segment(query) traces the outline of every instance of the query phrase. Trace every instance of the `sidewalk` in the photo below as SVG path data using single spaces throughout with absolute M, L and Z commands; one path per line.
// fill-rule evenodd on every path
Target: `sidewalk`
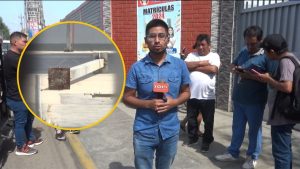
M 79 138 L 96 165 L 100 169 L 134 169 L 134 161 L 132 141 L 132 127 L 135 114 L 135 110 L 128 108 L 121 102 L 118 107 L 112 115 L 98 125 L 94 127 L 81 132 Z M 241 148 L 241 157 L 239 161 L 235 162 L 219 162 L 214 159 L 214 156 L 225 151 L 230 142 L 231 136 L 232 113 L 219 110 L 216 110 L 214 131 L 215 141 L 211 146 L 210 151 L 207 153 L 200 152 L 201 141 L 197 144 L 191 147 L 182 144 L 187 142 L 187 134 L 181 131 L 178 146 L 178 152 L 172 168 L 175 169 L 220 169 L 218 168 L 227 169 L 240 169 L 244 161 L 247 147 L 247 132 L 245 136 L 245 142 Z M 264 122 L 263 127 L 263 152 L 258 162 L 257 169 L 273 169 L 273 161 L 271 149 L 270 126 L 267 126 Z M 300 142 L 300 132 L 294 130 L 293 137 L 293 146 L 294 168 L 300 168 L 300 147 L 298 146 Z M 179 118 L 182 119 L 186 115 L 183 113 L 179 113 Z M 203 130 L 203 124 L 200 129 Z
M 46 126 L 36 119 L 35 118 L 33 131 L 37 136 L 42 138 L 45 140 L 41 145 L 33 147 L 38 150 L 37 154 L 30 156 L 19 156 L 15 155 L 15 144 L 12 140 L 8 140 L 4 142 L 4 146 L 0 153 L 0 168 L 5 169 L 48 169 L 72 169 L 81 168 L 76 156 L 73 154 L 72 150 L 67 142 L 62 141 L 62 142 L 55 139 L 55 132 L 53 128 Z
M 23 168 L 37 169 L 41 168 L 46 169 L 50 169 L 55 168 L 60 169 L 71 168 L 69 169 L 82 168 L 91 168 L 95 164 L 98 169 L 134 169 L 134 161 L 132 141 L 132 127 L 135 114 L 135 110 L 127 107 L 121 102 L 115 112 L 100 124 L 92 128 L 83 131 L 78 135 L 69 135 L 67 143 L 58 141 L 54 138 L 54 129 L 48 127 L 41 123 L 36 119 L 34 125 L 34 130 L 37 135 L 41 135 L 44 140 L 44 144 L 34 147 L 39 150 L 38 154 L 31 156 L 15 156 L 14 151 L 15 147 L 13 141 L 9 141 L 5 143 L 5 147 L 0 151 L 0 168 L 6 169 Z M 219 162 L 214 159 L 214 156 L 225 151 L 230 142 L 231 136 L 231 129 L 232 113 L 216 110 L 214 132 L 215 140 L 212 144 L 209 153 L 204 153 L 200 152 L 201 139 L 198 144 L 191 147 L 182 144 L 187 143 L 187 134 L 181 131 L 180 135 L 180 139 L 178 143 L 178 152 L 172 168 L 173 169 L 240 169 L 245 157 L 247 145 L 247 134 L 243 145 L 241 149 L 241 157 L 239 161 L 235 162 Z M 271 149 L 270 126 L 266 126 L 264 122 L 263 127 L 263 152 L 259 159 L 257 169 L 273 169 L 273 161 Z M 300 142 L 300 131 L 294 131 L 293 136 L 293 149 L 294 163 L 293 168 L 300 168 L 300 147 L 298 146 Z M 183 119 L 185 115 L 184 113 L 179 113 L 179 118 Z M 200 128 L 203 132 L 203 123 Z

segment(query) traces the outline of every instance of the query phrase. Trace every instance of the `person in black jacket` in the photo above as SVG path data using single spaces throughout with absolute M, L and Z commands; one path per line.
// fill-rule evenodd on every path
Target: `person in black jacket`
M 17 145 L 16 155 L 32 155 L 38 152 L 34 148 L 33 150 L 33 146 L 41 144 L 44 141 L 41 139 L 37 139 L 34 135 L 32 131 L 32 125 L 34 118 L 33 116 L 26 107 L 22 101 L 18 90 L 17 81 L 16 76 L 17 78 L 17 67 L 20 56 L 27 43 L 27 35 L 21 32 L 13 32 L 10 36 L 10 41 L 11 45 L 10 49 L 4 57 L 4 77 L 6 88 L 6 102 L 8 106 L 14 113 L 15 129 L 16 147 Z

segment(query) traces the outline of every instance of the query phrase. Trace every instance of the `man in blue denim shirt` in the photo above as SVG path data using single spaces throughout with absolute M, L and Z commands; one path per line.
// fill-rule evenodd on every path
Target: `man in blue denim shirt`
M 177 149 L 177 144 L 179 136 L 179 122 L 177 114 L 177 105 L 184 103 L 190 97 L 189 82 L 190 84 L 189 72 L 184 62 L 180 59 L 166 54 L 167 45 L 169 41 L 168 26 L 165 22 L 159 19 L 154 19 L 147 24 L 145 41 L 150 51 L 146 57 L 132 65 L 127 78 L 126 87 L 123 99 L 125 104 L 136 109 L 136 115 L 134 123 L 134 134 L 133 138 L 135 161 L 135 167 L 138 169 L 151 169 L 153 165 L 154 152 L 156 152 L 155 165 L 157 169 L 169 169 L 175 157 Z M 169 84 L 169 91 L 164 94 L 164 98 L 157 98 L 158 94 L 153 92 L 153 85 L 157 82 L 164 82 Z

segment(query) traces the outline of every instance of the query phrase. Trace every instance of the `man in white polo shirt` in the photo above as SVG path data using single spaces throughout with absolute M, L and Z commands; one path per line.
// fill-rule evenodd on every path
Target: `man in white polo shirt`
M 218 72 L 220 65 L 220 56 L 216 53 L 210 52 L 210 39 L 209 35 L 205 34 L 200 34 L 197 38 L 195 43 L 193 47 L 196 51 L 189 54 L 185 60 L 185 61 L 190 72 L 191 85 L 190 86 L 191 92 L 191 96 L 187 103 L 188 128 L 189 144 L 195 144 L 198 140 L 198 126 L 197 117 L 199 113 L 202 113 L 204 124 L 204 131 L 201 149 L 202 152 L 208 152 L 210 144 L 214 141 L 213 133 L 213 129 L 215 108 L 215 93 L 216 75 Z

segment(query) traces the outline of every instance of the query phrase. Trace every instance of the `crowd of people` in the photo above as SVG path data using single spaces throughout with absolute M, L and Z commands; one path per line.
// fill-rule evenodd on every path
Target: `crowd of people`
M 152 169 L 155 156 L 155 168 L 160 169 L 166 169 L 170 168 L 175 158 L 180 128 L 184 130 L 187 122 L 188 145 L 196 144 L 202 136 L 201 152 L 208 152 L 214 139 L 213 132 L 214 125 L 216 76 L 221 65 L 220 56 L 216 53 L 210 51 L 211 45 L 209 34 L 199 34 L 193 47 L 194 51 L 187 55 L 182 54 L 181 58 L 175 58 L 165 52 L 170 39 L 168 31 L 168 26 L 163 20 L 153 19 L 146 26 L 145 42 L 149 48 L 149 53 L 142 59 L 132 65 L 127 76 L 125 92 L 123 98 L 124 103 L 136 110 L 133 139 L 135 168 L 140 169 Z M 271 127 L 272 151 L 275 169 L 292 169 L 291 133 L 294 126 L 299 121 L 285 117 L 281 112 L 281 108 L 272 96 L 282 92 L 289 96 L 293 89 L 293 74 L 297 65 L 292 60 L 299 61 L 293 53 L 289 52 L 286 40 L 279 34 L 267 35 L 264 39 L 262 29 L 255 25 L 247 28 L 243 34 L 246 45 L 232 62 L 231 71 L 235 75 L 233 94 L 233 114 L 231 142 L 224 154 L 216 155 L 215 159 L 219 161 L 235 161 L 239 159 L 240 148 L 243 142 L 247 123 L 249 144 L 246 159 L 241 167 L 247 169 L 255 168 L 262 149 L 262 125 L 264 110 L 267 102 L 270 110 L 268 123 Z M 180 124 L 177 115 L 177 106 L 187 101 L 187 116 Z M 168 83 L 168 90 L 162 93 L 156 93 L 155 86 L 161 82 Z M 204 123 L 204 133 L 200 134 L 199 128 L 202 118 Z M 164 95 L 164 99 L 157 95 Z
M 125 91 L 122 99 L 126 105 L 136 109 L 136 114 L 134 124 L 133 144 L 134 150 L 134 161 L 136 169 L 153 169 L 153 161 L 155 157 L 155 168 L 160 169 L 170 169 L 176 155 L 180 128 L 185 130 L 187 122 L 188 145 L 196 144 L 202 136 L 201 152 L 208 152 L 214 139 L 213 131 L 214 127 L 215 102 L 216 96 L 216 77 L 221 66 L 220 57 L 217 53 L 211 52 L 211 42 L 209 34 L 199 34 L 196 38 L 193 48 L 195 51 L 190 53 L 186 56 L 179 58 L 174 57 L 166 53 L 166 49 L 170 40 L 170 33 L 168 25 L 160 19 L 153 19 L 146 26 L 145 42 L 149 49 L 149 53 L 142 59 L 133 64 L 128 72 Z M 235 161 L 239 159 L 240 148 L 243 143 L 246 127 L 248 123 L 248 133 L 249 145 L 246 153 L 247 157 L 241 168 L 255 168 L 262 149 L 262 124 L 265 105 L 269 106 L 270 116 L 267 123 L 271 126 L 272 150 L 275 169 L 292 169 L 291 133 L 294 125 L 300 121 L 288 118 L 282 114 L 281 107 L 276 103 L 280 102 L 279 93 L 283 93 L 287 95 L 293 91 L 294 72 L 297 66 L 294 61 L 300 63 L 298 59 L 293 53 L 289 52 L 286 40 L 279 34 L 268 35 L 264 38 L 262 29 L 258 26 L 250 26 L 244 32 L 245 46 L 233 61 L 231 67 L 231 71 L 235 77 L 232 100 L 233 100 L 233 113 L 231 143 L 224 154 L 215 155 L 215 159 L 221 161 Z M 33 147 L 42 144 L 44 140 L 35 137 L 32 131 L 33 116 L 27 109 L 20 97 L 18 90 L 16 78 L 18 61 L 27 41 L 27 36 L 20 32 L 13 32 L 10 37 L 11 48 L 4 57 L 4 75 L 6 87 L 6 103 L 14 113 L 16 146 L 16 155 L 31 155 L 38 152 Z M 186 102 L 187 108 L 187 114 L 185 120 L 180 123 L 177 114 L 177 106 Z M 64 131 L 56 130 L 56 136 L 57 140 L 65 140 Z M 165 90 L 159 93 L 154 89 L 158 86 L 164 86 Z M 198 130 L 202 120 L 204 124 L 203 133 Z

